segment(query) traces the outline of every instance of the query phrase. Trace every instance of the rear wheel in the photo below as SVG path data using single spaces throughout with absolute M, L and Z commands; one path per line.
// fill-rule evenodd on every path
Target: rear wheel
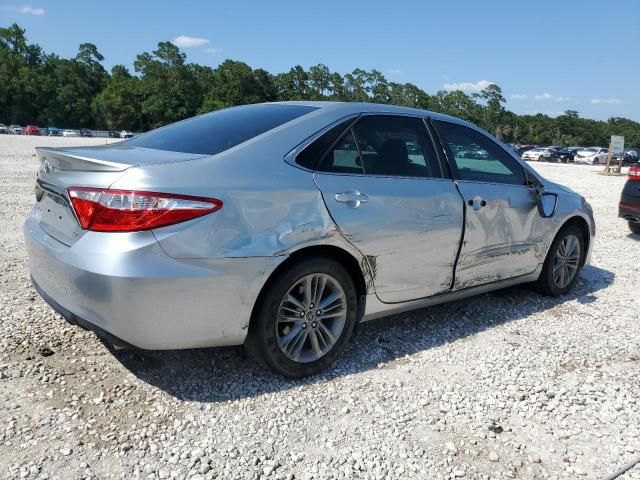
M 630 231 L 634 234 L 640 234 L 640 223 L 632 222 L 628 222 L 629 227 Z
M 571 290 L 577 281 L 580 271 L 584 262 L 585 248 L 584 232 L 575 225 L 570 225 L 562 228 L 555 238 L 547 255 L 542 271 L 538 280 L 538 286 L 544 294 L 551 296 L 558 296 L 566 293 Z
M 269 284 L 256 309 L 245 348 L 263 364 L 276 372 L 288 377 L 297 378 L 315 374 L 329 367 L 343 349 L 357 321 L 357 292 L 353 281 L 344 267 L 333 259 L 321 257 L 313 257 L 295 264 L 279 274 L 277 278 Z

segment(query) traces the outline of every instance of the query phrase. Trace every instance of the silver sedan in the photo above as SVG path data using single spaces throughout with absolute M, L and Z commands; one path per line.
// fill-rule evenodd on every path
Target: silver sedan
M 547 295 L 563 295 L 575 285 L 581 268 L 589 261 L 595 229 L 591 208 L 582 196 L 542 177 L 494 138 L 472 124 L 451 117 L 417 109 L 359 103 L 288 102 L 242 106 L 198 116 L 115 144 L 93 147 L 37 148 L 41 166 L 37 177 L 36 202 L 24 225 L 33 284 L 42 297 L 67 320 L 94 331 L 112 344 L 147 349 L 177 349 L 241 344 L 264 365 L 292 378 L 313 374 L 329 366 L 343 348 L 358 322 L 532 281 Z

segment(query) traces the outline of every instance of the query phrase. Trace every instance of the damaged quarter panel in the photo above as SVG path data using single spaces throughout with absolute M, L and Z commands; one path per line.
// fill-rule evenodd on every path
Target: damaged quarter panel
M 350 253 L 362 266 L 367 286 L 373 284 L 366 260 L 339 232 L 327 211 L 319 191 L 310 172 L 293 167 L 282 160 L 287 151 L 294 147 L 276 133 L 271 138 L 260 142 L 250 142 L 221 154 L 186 162 L 132 168 L 112 187 L 122 189 L 132 188 L 173 192 L 221 199 L 224 205 L 220 211 L 191 221 L 152 230 L 164 253 L 176 259 L 209 260 L 243 258 L 274 257 L 265 271 L 257 271 L 249 281 L 259 290 L 273 270 L 293 252 L 305 247 L 317 245 L 333 245 Z M 300 132 L 302 137 L 312 135 L 320 127 L 313 124 Z M 317 125 L 324 125 L 327 120 L 320 120 Z
M 154 234 L 165 252 L 175 258 L 223 258 L 285 255 L 296 246 L 325 239 L 335 232 L 335 226 L 324 208 L 320 193 L 315 186 L 311 174 L 286 165 L 262 176 L 245 175 L 233 171 L 242 167 L 231 164 L 216 168 L 215 178 L 208 174 L 208 161 L 200 161 L 201 165 L 190 165 L 189 173 L 199 171 L 189 184 L 201 183 L 196 187 L 201 196 L 203 191 L 209 191 L 208 196 L 222 200 L 225 206 L 213 215 L 208 215 L 195 220 L 154 230 Z M 126 179 L 138 184 L 145 180 L 154 185 L 161 184 L 164 190 L 170 189 L 176 181 L 165 164 L 162 169 L 146 168 L 130 172 Z M 126 188 L 123 182 L 118 182 L 117 188 Z M 176 176 L 181 167 L 175 163 Z

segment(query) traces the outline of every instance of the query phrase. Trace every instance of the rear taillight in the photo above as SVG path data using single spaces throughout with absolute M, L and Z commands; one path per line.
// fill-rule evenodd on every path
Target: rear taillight
M 145 230 L 162 227 L 194 219 L 221 209 L 223 205 L 222 201 L 217 199 L 142 191 L 103 189 L 80 187 L 69 187 L 68 193 L 76 215 L 82 228 L 86 230 L 105 232 L 129 232 Z
M 630 167 L 628 171 L 628 178 L 631 180 L 640 180 L 640 167 L 636 166 L 634 167 Z

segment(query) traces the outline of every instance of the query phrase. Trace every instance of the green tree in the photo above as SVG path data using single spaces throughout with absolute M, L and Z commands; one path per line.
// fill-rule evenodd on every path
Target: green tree
M 202 102 L 202 98 L 192 69 L 185 64 L 186 55 L 180 51 L 178 47 L 169 42 L 160 42 L 157 49 L 151 53 L 145 53 L 138 55 L 134 63 L 135 71 L 140 74 L 139 90 L 142 98 L 141 111 L 143 118 L 140 124 L 145 128 L 154 128 L 189 117 L 196 113 Z
M 141 107 L 139 88 L 139 79 L 131 75 L 124 65 L 117 65 L 112 68 L 111 75 L 104 89 L 95 98 L 92 105 L 93 111 L 99 127 L 111 130 L 119 130 L 123 129 L 136 131 L 140 129 Z

